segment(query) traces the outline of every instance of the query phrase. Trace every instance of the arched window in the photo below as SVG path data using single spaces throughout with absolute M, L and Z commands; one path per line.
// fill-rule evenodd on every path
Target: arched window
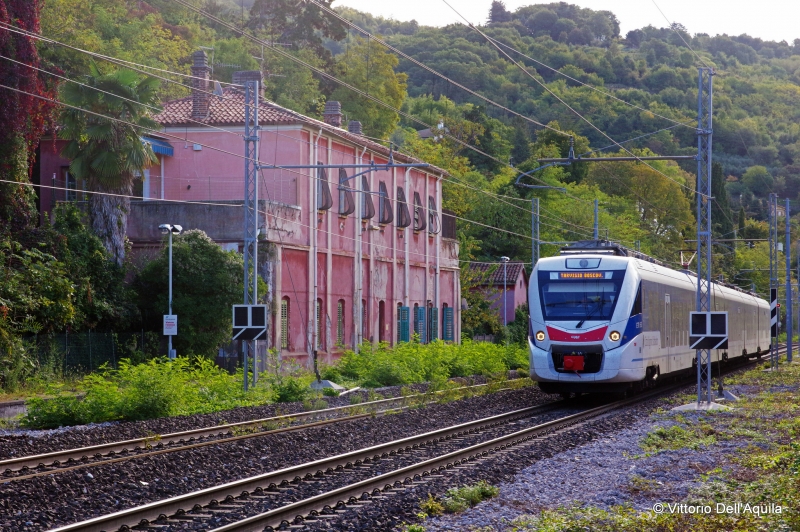
M 343 168 L 339 168 L 339 184 L 338 188 L 339 192 L 339 215 L 346 216 L 353 213 L 356 207 L 352 191 L 348 183 L 348 177 L 346 172 Z
M 344 345 L 345 315 L 345 303 L 343 299 L 339 299 L 337 306 L 337 332 L 336 341 L 337 345 L 342 346 Z
M 427 226 L 425 212 L 418 192 L 414 192 L 413 198 L 414 204 L 414 231 L 420 231 L 424 230 Z
M 362 220 L 367 220 L 373 218 L 375 215 L 375 210 L 369 186 L 369 180 L 365 174 L 362 178 L 362 183 L 361 204 L 362 208 L 361 215 Z
M 317 210 L 321 211 L 330 209 L 333 203 L 328 182 L 327 171 L 323 168 L 317 168 Z M 323 165 L 323 162 L 318 162 L 318 165 Z
M 397 219 L 396 226 L 399 228 L 404 228 L 410 226 L 412 222 L 404 190 L 402 187 L 397 187 Z
M 281 322 L 281 335 L 280 344 L 282 349 L 289 349 L 289 340 L 290 306 L 290 302 L 288 297 L 284 297 L 281 301 L 280 316 Z
M 385 302 L 380 300 L 379 305 L 379 341 L 382 342 L 388 341 L 386 333 L 385 308 Z

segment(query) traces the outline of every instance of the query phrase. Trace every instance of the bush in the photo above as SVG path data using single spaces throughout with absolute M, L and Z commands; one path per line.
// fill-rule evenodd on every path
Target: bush
M 374 387 L 411 384 L 424 382 L 443 381 L 449 378 L 477 375 L 489 376 L 515 369 L 528 367 L 528 354 L 526 349 L 517 345 L 506 346 L 465 340 L 461 345 L 449 344 L 439 341 L 428 344 L 420 344 L 416 342 L 401 343 L 393 348 L 383 343 L 376 346 L 364 344 L 358 353 L 347 351 L 343 354 L 337 366 L 324 368 L 323 375 L 327 378 L 335 381 L 338 377 L 356 382 L 365 387 Z
M 278 379 L 272 384 L 275 402 L 295 402 L 304 400 L 310 392 L 307 383 L 303 383 L 299 378 L 289 376 Z
M 32 428 L 52 428 L 70 425 L 119 420 L 142 420 L 160 417 L 212 412 L 242 406 L 261 404 L 269 401 L 271 391 L 263 385 L 245 393 L 242 388 L 243 375 L 241 371 L 232 376 L 206 359 L 189 360 L 184 357 L 171 361 L 161 359 L 135 365 L 126 359 L 122 360 L 118 371 L 104 367 L 100 372 L 85 376 L 77 387 L 84 395 L 81 399 L 68 395 L 60 395 L 52 399 L 31 399 L 27 402 L 28 412 L 22 421 L 23 425 Z

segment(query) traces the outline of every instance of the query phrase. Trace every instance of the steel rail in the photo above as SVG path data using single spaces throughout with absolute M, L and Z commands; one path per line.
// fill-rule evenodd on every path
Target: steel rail
M 664 388 L 658 388 L 642 394 L 531 427 L 431 459 L 302 500 L 212 530 L 211 532 L 268 532 L 280 527 L 333 515 L 339 510 L 365 503 L 374 497 L 393 490 L 402 491 L 409 484 L 424 482 L 426 478 L 507 450 L 512 447 L 524 444 L 543 435 L 559 431 L 601 416 L 611 411 L 673 393 L 688 386 L 684 381 Z M 758 361 L 749 360 L 734 370 L 757 365 Z
M 349 467 L 358 466 L 423 447 L 428 444 L 446 441 L 484 429 L 492 428 L 520 419 L 547 412 L 566 405 L 565 401 L 557 401 L 552 403 L 526 408 L 441 429 L 298 465 L 182 495 L 136 507 L 54 529 L 50 532 L 96 532 L 123 529 L 142 523 L 155 521 L 161 518 L 209 504 L 214 505 L 220 501 L 243 494 L 304 480 L 308 480 Z
M 192 448 L 251 437 L 257 437 L 276 432 L 275 430 L 267 430 L 252 434 L 236 435 L 236 431 L 278 423 L 290 423 L 298 420 L 324 418 L 329 415 L 366 408 L 371 408 L 388 404 L 406 402 L 429 394 L 417 394 L 306 412 L 297 413 L 221 425 L 102 444 L 35 455 L 24 456 L 0 461 L 0 482 L 33 477 L 37 474 L 13 477 L 10 473 L 41 467 L 59 467 L 58 472 L 110 462 L 106 457 L 112 457 L 113 461 L 120 461 L 158 452 L 168 452 Z M 351 416 L 331 418 L 316 423 L 297 425 L 280 429 L 284 431 L 295 430 L 323 424 L 357 419 L 380 412 L 365 413 Z M 434 392 L 438 394 L 455 392 L 488 386 L 487 383 Z M 99 461 L 70 467 L 62 467 L 64 463 L 85 462 L 91 457 Z M 125 455 L 132 452 L 136 453 L 124 458 L 113 458 L 118 454 Z M 216 438 L 199 444 L 193 442 L 208 438 Z M 165 447 L 176 446 L 176 447 L 163 451 Z M 54 471 L 44 471 L 48 474 Z
M 559 401 L 466 423 L 324 459 L 283 469 L 205 489 L 54 529 L 50 532 L 95 532 L 117 530 L 129 530 L 133 526 L 148 526 L 154 522 L 178 515 L 183 521 L 192 517 L 187 511 L 196 510 L 209 511 L 230 509 L 219 504 L 241 503 L 237 498 L 245 500 L 267 496 L 270 490 L 306 480 L 314 480 L 328 473 L 368 464 L 375 460 L 382 459 L 423 447 L 427 444 L 445 441 L 512 421 L 512 417 L 528 417 L 538 412 L 545 412 L 570 403 Z M 303 520 L 305 515 L 324 517 L 318 510 L 334 514 L 339 510 L 393 490 L 402 489 L 406 483 L 423 481 L 426 477 L 466 464 L 531 440 L 544 433 L 549 433 L 587 421 L 619 408 L 675 392 L 687 386 L 684 382 L 652 390 L 636 396 L 551 421 L 388 473 L 300 501 L 218 528 L 215 532 L 262 530 Z M 740 365 L 730 368 L 731 372 L 758 365 L 762 360 L 752 357 Z

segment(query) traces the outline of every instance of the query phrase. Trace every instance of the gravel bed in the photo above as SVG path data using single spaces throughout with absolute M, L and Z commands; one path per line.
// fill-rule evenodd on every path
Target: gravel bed
M 402 530 L 403 523 L 418 523 L 419 502 L 430 495 L 443 496 L 449 487 L 467 485 L 483 480 L 500 488 L 499 496 L 463 513 L 427 519 L 422 523 L 427 532 L 484 530 L 513 531 L 510 522 L 515 518 L 545 508 L 556 508 L 573 504 L 606 507 L 627 502 L 639 509 L 646 509 L 656 502 L 680 501 L 697 482 L 700 475 L 724 464 L 726 455 L 740 446 L 735 442 L 722 442 L 698 452 L 686 450 L 668 451 L 647 457 L 639 446 L 640 439 L 660 425 L 666 427 L 675 424 L 670 414 L 650 417 L 656 408 L 672 408 L 668 398 L 651 400 L 619 412 L 612 412 L 587 424 L 562 431 L 544 440 L 537 440 L 502 454 L 491 456 L 472 468 L 448 472 L 444 476 L 378 501 L 357 511 L 348 511 L 339 519 L 309 524 L 306 529 L 316 531 L 371 531 Z M 641 492 L 630 480 L 639 476 L 647 482 L 660 483 L 657 495 Z M 688 392 L 689 388 L 673 395 Z
M 351 451 L 378 443 L 439 428 L 445 423 L 454 424 L 549 401 L 555 398 L 542 393 L 536 386 L 518 390 L 506 391 L 449 403 L 432 405 L 393 415 L 369 418 L 284 434 L 279 434 L 154 456 L 148 456 L 114 464 L 98 465 L 94 467 L 50 476 L 0 484 L 0 530 L 43 530 L 172 496 L 205 488 L 330 455 Z M 50 437 L 78 434 L 89 439 L 101 426 L 88 430 L 74 430 L 58 433 Z M 114 430 L 120 425 L 139 425 L 135 424 L 116 424 L 108 428 Z M 233 416 L 223 413 L 224 419 L 231 421 Z
M 199 414 L 133 422 L 111 422 L 59 428 L 50 430 L 0 429 L 0 460 L 22 456 L 40 454 L 56 451 L 131 439 L 141 438 L 158 434 L 165 434 L 200 428 L 296 413 L 305 411 L 302 402 L 272 404 L 253 407 L 246 407 L 206 414 Z M 368 394 L 368 390 L 359 390 L 341 397 L 321 397 L 331 407 L 351 405 L 352 395 L 358 395 L 366 403 Z M 403 388 L 408 388 L 418 392 L 425 392 L 426 384 L 403 387 L 399 386 L 380 388 L 372 391 L 386 398 L 399 397 Z M 476 384 L 484 383 L 485 379 L 481 377 L 470 379 Z

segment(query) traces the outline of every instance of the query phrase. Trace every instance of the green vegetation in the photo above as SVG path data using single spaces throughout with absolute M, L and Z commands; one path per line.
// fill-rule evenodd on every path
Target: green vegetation
M 465 340 L 460 346 L 439 341 L 426 345 L 415 342 L 403 343 L 393 347 L 381 343 L 376 347 L 365 344 L 359 352 L 345 351 L 338 365 L 322 368 L 321 377 L 340 383 L 357 383 L 362 386 L 375 387 L 430 382 L 440 382 L 452 377 L 465 377 L 475 375 L 490 376 L 528 365 L 528 354 L 524 348 L 514 345 L 508 347 Z
M 633 476 L 626 487 L 631 494 L 646 496 L 654 502 L 684 503 L 688 505 L 711 506 L 711 513 L 693 513 L 638 511 L 628 505 L 616 506 L 607 511 L 592 507 L 573 506 L 545 510 L 538 514 L 520 516 L 511 522 L 514 531 L 568 532 L 587 529 L 603 532 L 638 532 L 642 530 L 670 531 L 674 530 L 752 532 L 767 530 L 800 530 L 800 458 L 800 420 L 797 416 L 797 386 L 800 370 L 796 365 L 782 365 L 779 372 L 763 373 L 760 368 L 736 376 L 731 381 L 761 387 L 760 393 L 740 398 L 732 410 L 713 413 L 676 415 L 672 413 L 662 412 L 656 415 L 680 423 L 667 429 L 657 429 L 645 437 L 641 444 L 647 452 L 661 452 L 671 449 L 687 448 L 701 451 L 717 441 L 732 440 L 745 444 L 729 454 L 717 468 L 698 472 L 699 486 L 691 490 L 685 501 L 659 500 L 660 489 L 671 489 L 650 479 Z M 781 507 L 781 512 L 717 512 L 717 503 L 731 506 L 737 503 L 768 506 L 772 503 Z
M 447 513 L 459 513 L 465 511 L 483 501 L 499 495 L 499 489 L 482 480 L 474 484 L 450 489 L 446 493 L 441 499 L 429 494 L 427 499 L 423 499 L 419 501 L 421 512 L 417 516 L 423 520 L 429 517 L 437 516 Z M 405 531 L 418 530 L 425 532 L 424 526 L 418 524 L 408 526 Z

